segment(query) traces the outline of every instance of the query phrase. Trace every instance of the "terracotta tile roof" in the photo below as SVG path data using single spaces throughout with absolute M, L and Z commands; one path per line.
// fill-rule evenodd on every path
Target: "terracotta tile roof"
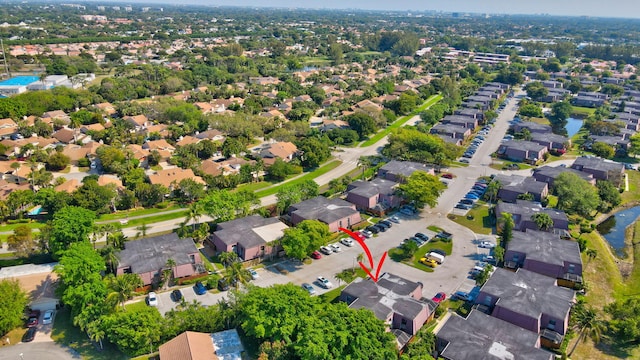
M 0 180 L 0 199 L 4 200 L 8 199 L 9 195 L 13 192 L 17 190 L 30 190 L 30 184 L 23 184 L 21 185 L 5 181 L 6 180 Z
M 289 158 L 294 155 L 297 151 L 297 147 L 293 143 L 289 142 L 279 142 L 268 145 L 270 146 L 261 152 L 264 157 L 277 157 L 283 159 Z
M 84 125 L 79 129 L 84 133 L 85 133 L 89 131 L 101 131 L 105 129 L 105 127 L 100 123 L 94 123 L 96 124 Z
M 134 144 L 126 145 L 126 149 L 130 150 L 133 154 L 134 158 L 141 160 L 147 157 L 150 153 L 150 151 L 146 149 L 143 149 L 141 145 Z
M 43 119 L 51 118 L 52 119 L 58 118 L 59 119 L 69 119 L 69 117 L 64 111 L 60 110 L 54 110 L 56 111 L 51 111 L 43 113 L 41 117 Z
M 14 170 L 14 168 L 12 168 L 12 164 L 17 163 L 19 162 L 11 161 L 0 161 L 0 173 L 3 174 L 12 173 Z
M 203 184 L 207 184 L 200 177 L 196 176 L 191 169 L 185 169 L 176 168 L 172 169 L 167 169 L 159 171 L 153 174 L 149 175 L 149 179 L 151 184 L 159 184 L 163 185 L 167 187 L 171 187 L 173 182 L 178 183 L 184 179 L 191 179 L 197 182 Z
M 97 182 L 99 186 L 105 186 L 109 184 L 113 184 L 117 187 L 116 188 L 120 189 L 124 188 L 124 187 L 121 180 L 113 176 L 105 175 L 100 175 Z
M 76 179 L 71 179 L 62 184 L 55 187 L 56 192 L 57 191 L 64 191 L 68 193 L 72 193 L 73 192 L 81 186 L 80 182 Z
M 68 145 L 64 147 L 62 153 L 70 158 L 71 161 L 76 161 L 87 156 L 89 149 L 83 147 L 78 145 L 72 144 L 68 144 Z
M 52 134 L 52 137 L 60 141 L 60 142 L 67 143 L 67 144 L 73 142 L 74 138 L 74 130 L 73 130 L 66 128 L 61 128 L 61 129 L 57 131 Z
M 0 136 L 4 136 L 9 135 L 14 133 L 18 130 L 18 126 L 17 125 L 13 120 L 9 118 L 4 118 L 6 119 L 0 119 Z
M 148 123 L 148 120 L 146 116 L 144 115 L 138 115 L 134 116 L 125 116 L 123 119 L 138 126 L 144 126 L 147 121 Z
M 109 115 L 112 115 L 116 113 L 116 109 L 115 108 L 111 103 L 107 102 L 103 103 L 100 103 L 95 105 L 97 108 L 103 111 Z
M 171 152 L 175 150 L 175 147 L 170 144 L 164 139 L 160 139 L 160 140 L 147 141 L 143 146 L 144 149 L 153 150 L 160 150 L 171 151 Z
M 201 162 L 201 169 L 203 173 L 208 174 L 212 176 L 218 176 L 223 174 L 223 169 L 222 169 L 220 164 L 212 160 L 206 160 Z
M 184 146 L 190 144 L 196 144 L 201 141 L 201 139 L 191 136 L 184 136 L 183 139 L 182 139 L 175 144 L 178 146 Z
M 162 360 L 215 360 L 219 359 L 215 354 L 215 350 L 213 345 L 213 341 L 210 334 L 187 331 L 162 344 L 159 348 L 159 355 Z

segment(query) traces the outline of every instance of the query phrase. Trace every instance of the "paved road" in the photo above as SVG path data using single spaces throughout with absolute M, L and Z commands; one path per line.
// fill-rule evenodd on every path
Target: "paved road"
M 42 342 L 22 343 L 12 346 L 0 347 L 0 359 L 23 360 L 66 360 L 81 359 L 81 356 L 73 350 L 67 347 L 66 348 L 51 341 L 49 342 Z

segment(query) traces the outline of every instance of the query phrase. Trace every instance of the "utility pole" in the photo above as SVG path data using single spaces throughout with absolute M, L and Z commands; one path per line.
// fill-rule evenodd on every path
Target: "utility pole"
M 9 71 L 8 65 L 6 61 L 6 52 L 4 47 L 3 40 L 4 39 L 0 38 L 0 46 L 2 50 L 3 56 L 3 61 L 5 69 L 5 71 L 7 74 L 8 78 L 11 78 L 11 75 Z

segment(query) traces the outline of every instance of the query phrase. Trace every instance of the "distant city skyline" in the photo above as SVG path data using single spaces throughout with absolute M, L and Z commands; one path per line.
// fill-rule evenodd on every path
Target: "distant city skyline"
M 232 2 L 192 0 L 187 0 L 188 3 L 219 6 L 280 7 L 324 9 L 354 9 L 373 10 L 422 11 L 434 10 L 435 11 L 488 14 L 543 14 L 567 16 L 617 17 L 622 18 L 640 18 L 640 2 L 636 0 L 616 0 L 607 2 L 592 0 L 573 1 L 557 0 L 516 1 L 512 0 L 450 0 L 446 1 L 386 0 L 309 0 L 305 1 L 293 0 L 236 0 Z M 154 0 L 145 0 L 147 4 Z M 157 0 L 162 3 L 170 1 Z

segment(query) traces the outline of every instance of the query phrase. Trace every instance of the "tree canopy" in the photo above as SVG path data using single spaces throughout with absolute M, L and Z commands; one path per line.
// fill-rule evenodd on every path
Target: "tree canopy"
M 49 242 L 49 247 L 52 254 L 57 257 L 73 243 L 82 242 L 88 242 L 90 233 L 96 216 L 93 211 L 79 207 L 73 206 L 69 206 L 63 208 L 55 213 L 51 225 L 51 236 Z
M 407 178 L 405 183 L 400 184 L 397 189 L 398 193 L 408 201 L 413 202 L 418 208 L 422 208 L 425 205 L 432 207 L 436 206 L 439 195 L 445 189 L 445 185 L 441 183 L 438 177 L 429 174 L 423 171 L 415 171 L 412 175 Z
M 593 212 L 597 210 L 600 203 L 600 199 L 598 195 L 597 189 L 586 181 L 575 174 L 570 172 L 564 172 L 558 176 L 554 182 L 554 191 L 558 197 L 558 208 L 565 211 L 587 217 L 592 216 Z
M 0 336 L 5 334 L 14 328 L 22 324 L 24 312 L 24 310 L 28 302 L 27 294 L 22 290 L 18 281 L 13 279 L 1 279 L 0 284 Z

